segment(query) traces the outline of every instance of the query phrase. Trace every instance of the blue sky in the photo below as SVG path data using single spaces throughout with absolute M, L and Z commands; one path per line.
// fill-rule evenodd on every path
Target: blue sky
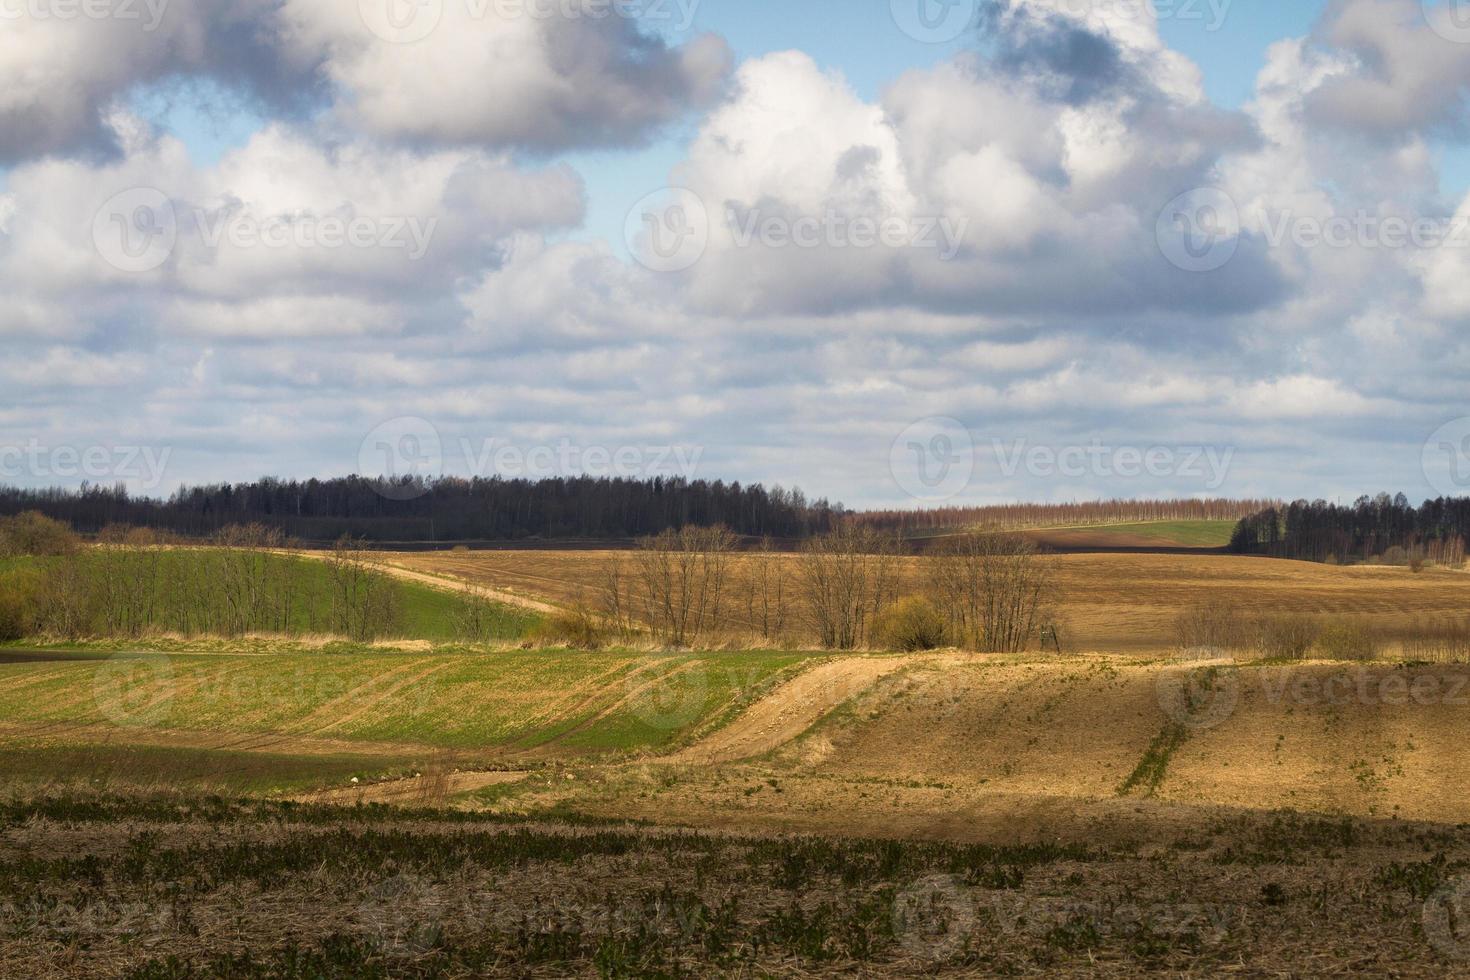
M 1386 488 L 1421 496 L 1470 488 L 1470 426 L 1462 389 L 1470 364 L 1470 251 L 1453 233 L 1470 184 L 1470 37 L 1419 0 L 1159 2 L 1159 22 L 1113 15 L 1138 0 L 1003 0 L 1013 16 L 934 45 L 901 31 L 888 0 L 848 3 L 701 0 L 686 31 L 652 20 L 475 16 L 463 0 L 431 0 L 404 37 L 373 0 L 284 0 L 247 7 L 225 0 L 175 2 L 155 33 L 119 18 L 10 20 L 0 38 L 0 330 L 0 482 L 78 483 L 52 465 L 11 472 L 18 448 L 146 447 L 169 464 L 157 481 L 114 470 L 86 476 L 155 492 L 187 481 L 366 472 L 386 429 L 438 447 L 442 472 L 482 473 L 494 447 L 630 449 L 640 458 L 697 460 L 698 476 L 791 484 L 854 504 L 897 505 L 1180 495 L 1353 497 Z M 1175 468 L 1130 475 L 1129 459 L 1152 452 Z M 915 445 L 954 453 L 910 473 Z M 677 170 L 680 191 L 631 209 Z M 1256 79 L 1267 65 L 1280 84 L 1256 97 Z M 944 474 L 937 499 L 922 476 Z

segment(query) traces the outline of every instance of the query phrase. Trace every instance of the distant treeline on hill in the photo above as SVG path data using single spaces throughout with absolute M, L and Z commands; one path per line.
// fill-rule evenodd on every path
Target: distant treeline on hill
M 1423 561 L 1455 565 L 1465 561 L 1465 542 L 1470 536 L 1470 498 L 1438 498 L 1414 508 L 1402 493 L 1392 497 L 1385 493 L 1374 497 L 1362 496 L 1351 506 L 1300 500 L 1285 506 L 1267 508 L 1238 522 L 1230 549 L 1241 554 L 1260 554 L 1313 561 Z
M 182 487 L 166 500 L 132 496 L 123 488 L 86 487 L 80 490 L 0 488 L 0 516 L 36 510 L 90 534 L 117 523 L 203 537 L 231 525 L 260 523 L 305 541 L 327 542 L 348 535 L 372 541 L 509 541 L 536 538 L 622 538 L 657 534 L 670 527 L 723 524 L 742 535 L 800 538 L 832 529 L 844 511 L 824 499 L 810 502 L 799 489 L 658 477 L 645 480 L 582 477 L 542 479 L 442 479 L 426 482 L 351 477 L 323 480 L 289 481 L 268 478 L 249 483 Z
M 1175 500 L 1122 500 L 1053 504 L 1016 504 L 975 507 L 949 507 L 921 510 L 870 511 L 857 516 L 859 521 L 881 530 L 896 530 L 906 534 L 962 528 L 987 527 L 1003 530 L 1166 521 L 1235 521 L 1276 505 L 1274 500 L 1179 499 Z

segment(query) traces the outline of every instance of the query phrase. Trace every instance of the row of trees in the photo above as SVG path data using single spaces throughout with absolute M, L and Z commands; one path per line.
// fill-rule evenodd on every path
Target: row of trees
M 160 547 L 148 531 L 107 528 L 96 547 L 24 552 L 42 560 L 26 563 L 0 576 L 0 632 L 6 640 L 41 634 L 71 639 L 96 636 L 139 637 L 152 633 L 233 637 L 251 633 L 289 634 L 325 633 L 367 642 L 400 629 L 404 615 L 400 584 L 373 568 L 367 554 L 349 540 L 341 541 L 323 563 L 280 554 L 284 541 L 279 529 L 250 525 L 225 528 L 210 539 L 210 547 Z
M 334 541 L 345 535 L 376 541 L 517 540 L 531 538 L 632 538 L 686 525 L 725 525 L 741 535 L 798 538 L 832 529 L 843 510 L 840 505 L 808 500 L 799 489 L 658 477 L 647 480 L 608 478 L 385 480 L 351 477 L 325 480 L 289 481 L 268 478 L 249 483 L 182 487 L 166 500 L 130 496 L 125 487 L 33 490 L 0 487 L 0 516 L 34 510 L 67 522 L 87 534 L 112 524 L 126 524 L 201 538 L 233 525 L 262 524 L 307 541 Z
M 1403 493 L 1393 496 L 1383 493 L 1374 497 L 1362 496 L 1349 507 L 1323 501 L 1297 501 L 1283 507 L 1270 507 L 1241 519 L 1234 532 L 1230 549 L 1240 554 L 1261 554 L 1312 561 L 1423 561 L 1451 565 L 1463 565 L 1466 556 L 1465 543 L 1470 537 L 1470 498 L 1437 498 L 1414 508 Z
M 898 537 L 858 523 L 845 523 L 833 531 L 807 540 L 795 555 L 777 553 L 769 542 L 756 551 L 738 552 L 736 536 L 727 528 L 691 526 L 642 539 L 630 560 L 612 562 L 600 590 L 597 614 L 626 641 L 646 631 L 658 643 L 679 647 L 710 645 L 732 635 L 755 635 L 770 642 L 815 642 L 828 649 L 853 649 L 870 645 L 935 646 L 947 643 L 979 650 L 1012 652 L 1025 649 L 1049 627 L 1055 610 L 1053 581 L 1048 563 L 1025 540 L 1003 535 L 962 536 L 948 541 L 937 555 L 909 560 Z M 895 628 L 924 640 L 899 640 L 890 635 Z

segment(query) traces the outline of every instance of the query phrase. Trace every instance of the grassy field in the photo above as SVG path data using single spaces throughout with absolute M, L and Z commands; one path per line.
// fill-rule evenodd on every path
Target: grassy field
M 50 753 L 97 751 L 97 768 L 116 757 L 119 746 L 146 746 L 159 759 L 178 751 L 181 778 L 253 791 L 270 763 L 240 769 L 236 748 L 242 744 L 309 772 L 311 760 L 338 755 L 336 762 L 323 764 L 318 785 L 340 784 L 341 777 L 442 763 L 489 765 L 513 756 L 523 764 L 550 758 L 659 750 L 678 744 L 744 706 L 805 660 L 802 654 L 772 653 L 657 655 L 555 651 L 401 653 L 385 652 L 250 654 L 134 654 L 62 656 L 53 652 L 33 662 L 15 649 L 0 659 L 0 744 L 43 747 Z M 6 765 L 21 756 L 0 754 L 0 774 L 25 785 L 70 769 Z M 200 772 L 199 753 L 224 752 L 215 770 Z M 121 779 L 135 761 L 113 768 Z M 141 768 L 146 775 L 165 767 L 161 763 Z
M 214 586 L 221 573 L 215 564 L 221 552 L 207 549 L 168 550 L 81 555 L 79 567 L 92 579 L 103 581 L 103 561 L 117 562 L 115 577 L 150 582 L 150 604 L 163 629 L 175 628 L 175 623 L 206 623 L 220 618 L 220 611 L 229 600 Z M 263 568 L 262 577 L 274 592 L 289 598 L 277 627 L 287 633 L 304 635 L 331 631 L 334 585 L 326 562 L 268 553 L 257 557 Z M 440 642 L 460 640 L 466 605 L 480 601 L 462 593 L 397 580 L 390 585 L 397 598 L 398 618 L 387 634 L 395 637 Z M 525 637 L 541 618 L 538 614 L 500 603 L 480 602 L 486 610 L 483 640 L 514 641 Z M 0 560 L 0 576 L 23 576 L 38 582 L 61 562 L 79 559 L 47 558 L 13 558 Z
M 1219 549 L 1229 544 L 1236 522 L 1232 521 L 1162 521 L 1154 522 L 1047 529 L 1023 532 L 1024 536 L 1057 550 L 1080 549 L 1188 548 L 1199 549 Z

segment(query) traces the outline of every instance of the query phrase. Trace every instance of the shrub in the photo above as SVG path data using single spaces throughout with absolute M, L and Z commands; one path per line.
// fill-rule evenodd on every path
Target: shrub
M 69 526 L 37 512 L 31 511 L 7 518 L 0 518 L 0 557 L 27 556 L 52 556 L 72 554 L 78 549 L 78 538 Z
M 1308 616 L 1293 614 L 1280 614 L 1260 617 L 1253 625 L 1254 639 L 1253 646 L 1262 658 L 1274 660 L 1296 660 L 1305 659 L 1321 633 L 1321 625 Z
M 19 640 L 31 634 L 35 625 L 35 597 L 27 582 L 19 576 L 11 575 L 0 578 L 0 642 Z
M 588 651 L 601 649 L 608 641 L 608 632 L 600 619 L 584 606 L 579 605 L 571 608 L 560 610 L 547 616 L 531 632 L 531 642 L 545 646 L 561 646 Z
M 1325 659 L 1348 660 L 1373 660 L 1378 658 L 1380 646 L 1379 637 L 1361 624 L 1349 622 L 1334 622 L 1322 627 L 1315 644 L 1318 654 Z
M 1248 623 L 1237 608 L 1225 602 L 1213 601 L 1190 607 L 1180 613 L 1175 622 L 1176 641 L 1181 650 L 1212 648 L 1224 651 L 1241 648 L 1247 644 Z
M 945 643 L 946 625 L 942 616 L 930 601 L 920 596 L 908 596 L 882 610 L 874 620 L 873 631 L 875 644 L 882 648 L 910 652 L 935 649 Z

